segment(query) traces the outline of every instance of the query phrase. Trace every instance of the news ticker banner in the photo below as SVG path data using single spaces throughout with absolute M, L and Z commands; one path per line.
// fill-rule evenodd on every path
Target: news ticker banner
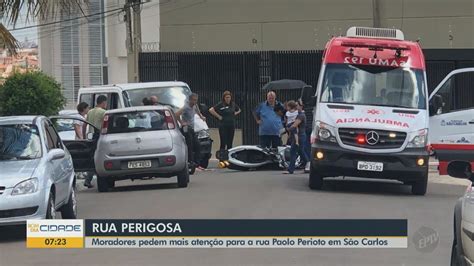
M 27 248 L 34 248 L 407 248 L 408 243 L 407 234 L 407 220 L 396 219 L 358 220 L 349 219 L 335 220 L 315 220 L 305 219 L 301 220 L 287 219 L 253 220 L 255 219 L 221 220 L 191 219 L 185 220 L 138 220 L 134 219 L 120 220 L 109 220 L 90 219 L 86 220 L 27 220 Z

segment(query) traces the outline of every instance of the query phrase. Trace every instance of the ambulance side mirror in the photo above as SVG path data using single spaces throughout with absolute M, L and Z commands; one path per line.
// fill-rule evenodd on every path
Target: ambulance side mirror
M 444 105 L 442 96 L 438 94 L 435 94 L 429 103 L 429 115 L 432 116 L 437 115 L 442 113 L 442 109 L 443 105 Z
M 301 99 L 303 103 L 304 106 L 314 106 L 316 103 L 316 88 L 314 88 L 311 86 L 306 86 L 302 88 Z

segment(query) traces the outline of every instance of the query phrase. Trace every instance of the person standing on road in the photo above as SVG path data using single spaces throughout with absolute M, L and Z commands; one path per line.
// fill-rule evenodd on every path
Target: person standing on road
M 151 105 L 159 105 L 159 101 L 157 96 L 152 96 L 148 99 L 150 99 Z
M 75 133 L 75 139 L 77 140 L 81 140 L 86 138 L 85 134 L 86 130 L 86 128 L 85 123 L 79 120 L 73 120 L 73 122 Z M 89 105 L 85 102 L 80 102 L 82 103 L 78 104 L 77 109 L 78 113 L 77 118 L 82 120 L 86 120 L 86 117 L 89 111 Z
M 311 145 L 310 136 L 312 132 L 312 124 L 311 120 L 313 116 L 312 114 L 312 110 L 306 109 L 309 111 L 307 112 L 305 111 L 305 107 L 300 98 L 300 100 L 297 101 L 297 105 L 299 113 L 303 113 L 305 115 L 305 119 L 304 124 L 306 128 L 306 138 L 302 144 L 303 144 L 303 148 L 308 158 L 310 158 L 311 152 Z
M 76 134 L 76 140 L 83 140 L 87 138 L 86 135 L 87 124 L 83 122 L 78 120 L 74 120 L 74 126 Z M 78 114 L 77 117 L 78 118 L 82 120 L 87 120 L 86 118 L 89 111 L 89 105 L 85 102 L 81 102 L 77 107 Z M 85 186 L 92 189 L 93 185 L 91 183 L 92 180 L 94 175 L 94 172 L 84 172 L 86 173 L 82 173 L 79 175 L 83 175 L 85 180 L 84 185 Z
M 288 169 L 288 174 L 293 174 L 295 169 L 296 160 L 298 155 L 300 155 L 301 165 L 306 165 L 307 162 L 309 162 L 309 158 L 304 150 L 304 146 L 306 141 L 306 117 L 304 113 L 299 110 L 295 120 L 292 124 L 288 129 L 289 132 L 294 132 L 298 135 L 296 136 L 292 134 L 290 136 L 291 149 L 290 150 L 290 163 Z M 297 102 L 291 101 L 292 107 L 297 108 Z
M 87 117 L 87 121 L 99 130 L 99 132 L 95 132 L 94 128 L 90 127 L 89 128 L 89 133 L 100 134 L 100 130 L 102 129 L 102 125 L 106 110 L 107 106 L 107 97 L 104 95 L 99 95 L 96 101 L 96 107 L 89 111 Z
M 197 105 L 198 101 L 198 95 L 194 93 L 189 96 L 189 97 L 183 108 L 182 108 L 175 113 L 179 121 L 182 126 L 182 130 L 184 135 L 186 139 L 186 143 L 188 147 L 188 161 L 196 166 L 199 165 L 198 160 L 195 155 L 199 155 L 199 143 L 196 135 L 194 131 L 194 120 L 195 114 L 199 115 L 204 122 L 206 119 L 201 113 Z
M 143 106 L 148 106 L 152 105 L 151 102 L 150 98 L 148 97 L 144 97 L 146 98 L 143 98 L 142 102 Z
M 89 127 L 89 133 L 93 133 L 95 135 L 100 134 L 100 131 L 102 129 L 102 125 L 106 110 L 107 106 L 107 98 L 105 95 L 101 95 L 97 97 L 96 103 L 96 107 L 91 110 L 87 113 L 87 122 L 96 127 L 99 131 L 97 133 L 93 127 Z M 85 180 L 84 185 L 85 186 L 89 188 L 93 187 L 92 182 L 91 184 L 94 174 L 95 173 L 88 173 Z
M 282 144 L 281 142 L 280 133 L 283 128 L 282 117 L 277 113 L 284 113 L 284 107 L 281 103 L 276 100 L 276 92 L 270 91 L 267 95 L 267 99 L 264 103 L 259 104 L 254 113 L 255 120 L 259 126 L 260 146 L 270 148 L 276 148 Z
M 240 114 L 241 110 L 239 106 L 234 103 L 230 90 L 223 93 L 222 101 L 220 103 L 209 109 L 210 113 L 219 120 L 220 151 L 227 150 L 232 148 L 235 131 L 236 116 Z

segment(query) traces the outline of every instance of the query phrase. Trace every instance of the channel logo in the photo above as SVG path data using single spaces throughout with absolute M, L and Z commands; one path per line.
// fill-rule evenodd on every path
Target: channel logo
M 27 231 L 27 248 L 82 248 L 84 245 L 84 224 L 83 220 L 28 220 L 26 229 Z
M 27 236 L 30 237 L 83 237 L 84 233 L 83 224 L 83 220 L 27 220 Z

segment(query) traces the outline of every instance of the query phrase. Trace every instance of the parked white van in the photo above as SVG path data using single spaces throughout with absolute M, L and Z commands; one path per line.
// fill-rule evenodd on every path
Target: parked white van
M 166 82 L 150 82 L 138 83 L 116 84 L 91 87 L 85 88 L 80 88 L 78 96 L 78 103 L 85 102 L 92 108 L 94 107 L 97 99 L 100 95 L 105 95 L 108 100 L 107 110 L 119 109 L 129 107 L 142 106 L 144 97 L 157 96 L 160 104 L 169 105 L 175 111 L 183 107 L 187 99 L 192 92 L 187 83 L 176 81 L 168 81 Z M 200 149 L 198 155 L 194 155 L 199 159 L 199 164 L 204 167 L 207 167 L 211 157 L 212 143 L 207 125 L 205 127 L 206 122 L 202 120 L 199 116 L 196 116 L 195 121 L 196 132 L 198 135 Z M 202 111 L 208 110 L 206 106 Z
M 191 90 L 187 84 L 183 82 L 149 82 L 145 83 L 137 83 L 117 84 L 89 87 L 79 89 L 78 102 L 87 102 L 93 109 L 98 96 L 103 95 L 107 96 L 108 102 L 107 110 L 143 105 L 142 104 L 143 98 L 153 95 L 159 98 L 160 103 L 168 104 L 176 108 L 180 108 L 184 105 L 187 95 L 191 94 Z

